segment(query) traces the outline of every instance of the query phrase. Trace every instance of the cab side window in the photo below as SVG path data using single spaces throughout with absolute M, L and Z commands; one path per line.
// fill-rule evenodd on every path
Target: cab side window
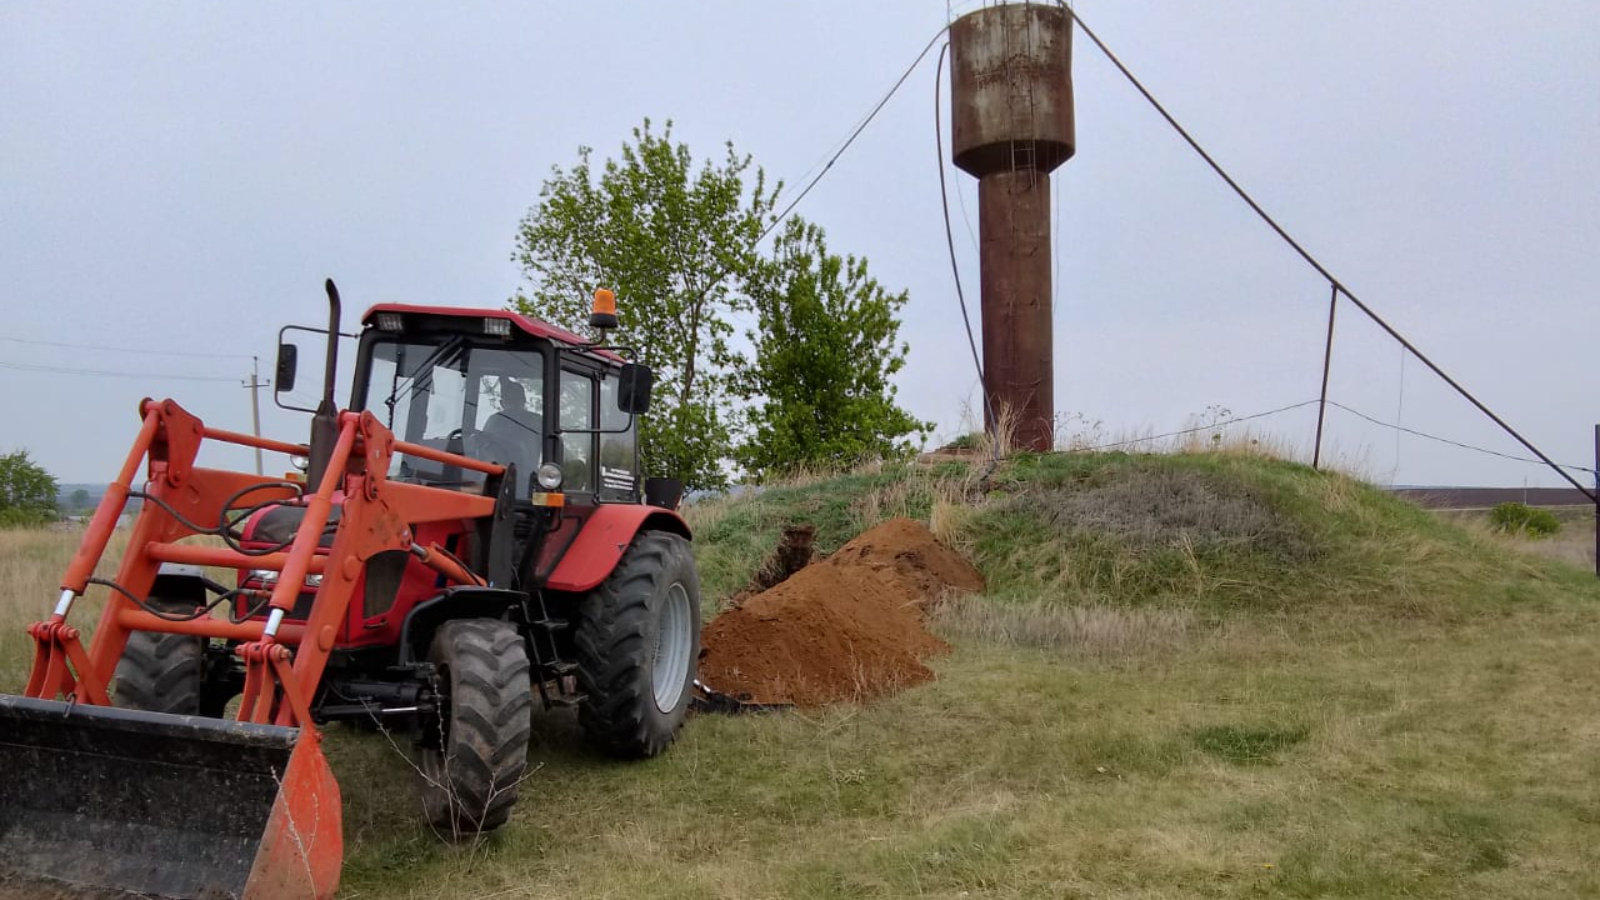
M 600 383 L 600 420 L 602 432 L 599 436 L 600 500 L 631 501 L 636 499 L 638 490 L 637 469 L 637 444 L 636 421 L 628 414 L 618 408 L 618 379 L 615 372 L 609 372 Z
M 585 432 L 562 434 L 563 490 L 567 492 L 594 492 L 594 430 L 596 390 L 595 379 L 587 373 L 563 369 L 560 384 L 560 418 L 563 429 L 587 429 Z

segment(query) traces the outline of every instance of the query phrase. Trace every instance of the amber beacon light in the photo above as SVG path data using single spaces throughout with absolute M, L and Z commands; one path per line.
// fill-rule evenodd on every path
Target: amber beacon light
M 592 311 L 588 321 L 591 327 L 602 329 L 609 329 L 616 328 L 619 323 L 615 295 L 611 290 L 602 288 L 594 291 Z

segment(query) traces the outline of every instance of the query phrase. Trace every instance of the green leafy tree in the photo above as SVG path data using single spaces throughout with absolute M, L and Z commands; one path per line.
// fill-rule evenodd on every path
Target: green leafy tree
M 0 456 L 0 527 L 17 527 L 41 524 L 58 518 L 57 499 L 59 488 L 57 480 L 42 467 L 32 461 L 26 450 L 17 450 Z
M 607 286 L 618 294 L 621 326 L 607 341 L 634 347 L 658 375 L 650 413 L 641 424 L 642 455 L 648 472 L 681 478 L 690 488 L 715 489 L 726 485 L 723 461 L 731 456 L 733 355 L 727 341 L 735 332 L 728 315 L 743 304 L 730 288 L 758 262 L 757 244 L 772 216 L 777 188 L 768 190 L 763 172 L 728 144 L 722 160 L 697 167 L 686 145 L 672 141 L 671 123 L 658 135 L 647 120 L 622 147 L 620 156 L 595 167 L 590 147 L 579 148 L 579 162 L 570 168 L 555 167 L 519 228 L 513 259 L 522 266 L 525 284 L 511 303 L 518 310 L 583 334 L 594 289 Z
M 747 287 L 758 318 L 758 329 L 747 334 L 754 350 L 736 382 L 741 396 L 752 403 L 747 437 L 735 451 L 736 462 L 754 479 L 802 469 L 840 469 L 863 462 L 909 455 L 932 428 L 897 405 L 891 376 L 904 366 L 908 345 L 898 339 L 898 313 L 908 300 L 908 293 L 891 294 L 869 275 L 867 259 L 829 253 L 821 227 L 792 218 L 778 235 L 771 258 L 758 265 Z
M 80 488 L 73 491 L 70 500 L 72 509 L 77 511 L 86 510 L 91 507 L 91 498 L 89 492 L 85 489 Z

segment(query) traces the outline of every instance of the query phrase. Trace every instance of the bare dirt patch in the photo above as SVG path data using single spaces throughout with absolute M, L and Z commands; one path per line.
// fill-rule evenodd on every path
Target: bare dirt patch
M 714 689 L 762 703 L 793 703 L 808 706 L 871 698 L 926 681 L 933 676 L 922 660 L 950 648 L 926 629 L 922 616 L 931 603 L 949 592 L 981 592 L 983 577 L 957 554 L 940 544 L 924 525 L 905 518 L 892 519 L 856 537 L 828 559 L 807 566 L 765 592 L 748 597 L 704 628 L 700 678 Z

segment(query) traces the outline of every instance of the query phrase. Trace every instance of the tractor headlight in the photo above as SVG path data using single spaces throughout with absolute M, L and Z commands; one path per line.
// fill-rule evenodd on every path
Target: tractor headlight
M 258 581 L 265 588 L 270 588 L 278 582 L 280 577 L 280 572 L 276 570 L 257 569 L 248 571 L 245 581 Z M 319 588 L 323 581 L 323 574 L 309 573 L 305 578 L 303 584 L 304 588 L 313 589 Z
M 546 462 L 538 467 L 535 474 L 536 483 L 546 491 L 552 491 L 557 489 L 562 485 L 563 475 L 561 467 L 552 462 Z

